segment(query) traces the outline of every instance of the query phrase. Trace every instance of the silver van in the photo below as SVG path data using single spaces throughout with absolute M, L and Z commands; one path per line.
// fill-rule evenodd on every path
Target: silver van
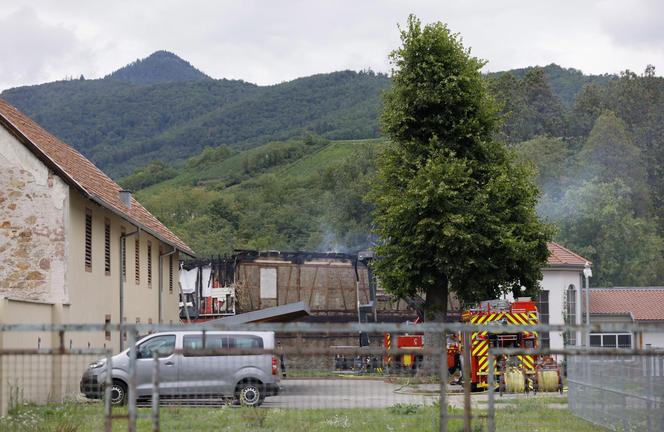
M 139 340 L 136 345 L 136 390 L 138 399 L 150 398 L 153 391 L 152 380 L 155 362 L 153 356 L 157 352 L 159 365 L 159 398 L 219 398 L 230 399 L 245 406 L 259 406 L 266 396 L 276 395 L 279 391 L 279 378 L 277 357 L 263 353 L 252 354 L 252 350 L 275 350 L 275 332 L 193 331 L 176 331 L 151 334 Z M 115 406 L 127 403 L 129 375 L 129 349 L 112 357 L 112 382 L 111 401 Z M 87 398 L 98 399 L 103 398 L 103 390 L 107 371 L 105 358 L 89 365 L 80 382 L 80 390 Z

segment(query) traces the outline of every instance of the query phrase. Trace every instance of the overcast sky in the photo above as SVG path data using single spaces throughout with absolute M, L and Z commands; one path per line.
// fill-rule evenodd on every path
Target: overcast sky
M 13 0 L 0 9 L 0 90 L 16 86 L 46 82 L 83 74 L 87 78 L 99 78 L 128 63 L 162 49 L 172 51 L 212 77 L 240 79 L 260 84 L 276 83 L 307 75 L 344 69 L 389 71 L 388 53 L 399 44 L 398 23 L 405 23 L 408 14 L 415 13 L 423 22 L 442 21 L 461 34 L 466 45 L 472 47 L 473 54 L 489 61 L 486 70 L 492 71 L 553 63 L 579 69 L 586 73 L 616 73 L 625 69 L 642 72 L 647 64 L 655 64 L 660 76 L 664 63 L 664 2 L 657 0 L 509 1 L 379 0 L 265 0 L 211 1 L 139 0 L 90 1 L 66 0 Z

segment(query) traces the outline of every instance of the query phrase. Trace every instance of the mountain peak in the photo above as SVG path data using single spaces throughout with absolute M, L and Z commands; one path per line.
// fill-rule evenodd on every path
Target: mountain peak
M 147 85 L 169 82 L 175 82 L 205 80 L 212 79 L 191 65 L 191 64 L 169 51 L 160 50 L 143 59 L 139 59 L 107 75 L 104 79 L 109 80 L 130 82 L 134 84 Z

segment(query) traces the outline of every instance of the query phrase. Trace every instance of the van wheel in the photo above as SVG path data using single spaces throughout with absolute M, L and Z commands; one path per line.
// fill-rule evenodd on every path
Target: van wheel
M 119 380 L 114 380 L 111 389 L 111 404 L 114 406 L 121 406 L 127 404 L 127 385 L 123 382 Z
M 239 384 L 236 391 L 236 396 L 241 406 L 245 406 L 256 407 L 261 405 L 265 397 L 261 383 L 256 381 L 247 381 Z

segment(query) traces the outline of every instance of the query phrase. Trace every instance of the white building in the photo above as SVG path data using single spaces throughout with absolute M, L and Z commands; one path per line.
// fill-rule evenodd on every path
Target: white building
M 547 245 L 550 253 L 546 267 L 542 269 L 543 278 L 540 283 L 540 290 L 536 301 L 540 319 L 540 323 L 561 325 L 566 324 L 581 324 L 583 319 L 582 310 L 584 290 L 583 271 L 588 260 L 557 243 L 551 242 Z M 575 345 L 580 338 L 580 334 L 558 332 L 540 332 L 540 343 L 543 348 L 561 349 L 568 345 Z M 511 293 L 504 297 L 508 300 L 513 300 Z

